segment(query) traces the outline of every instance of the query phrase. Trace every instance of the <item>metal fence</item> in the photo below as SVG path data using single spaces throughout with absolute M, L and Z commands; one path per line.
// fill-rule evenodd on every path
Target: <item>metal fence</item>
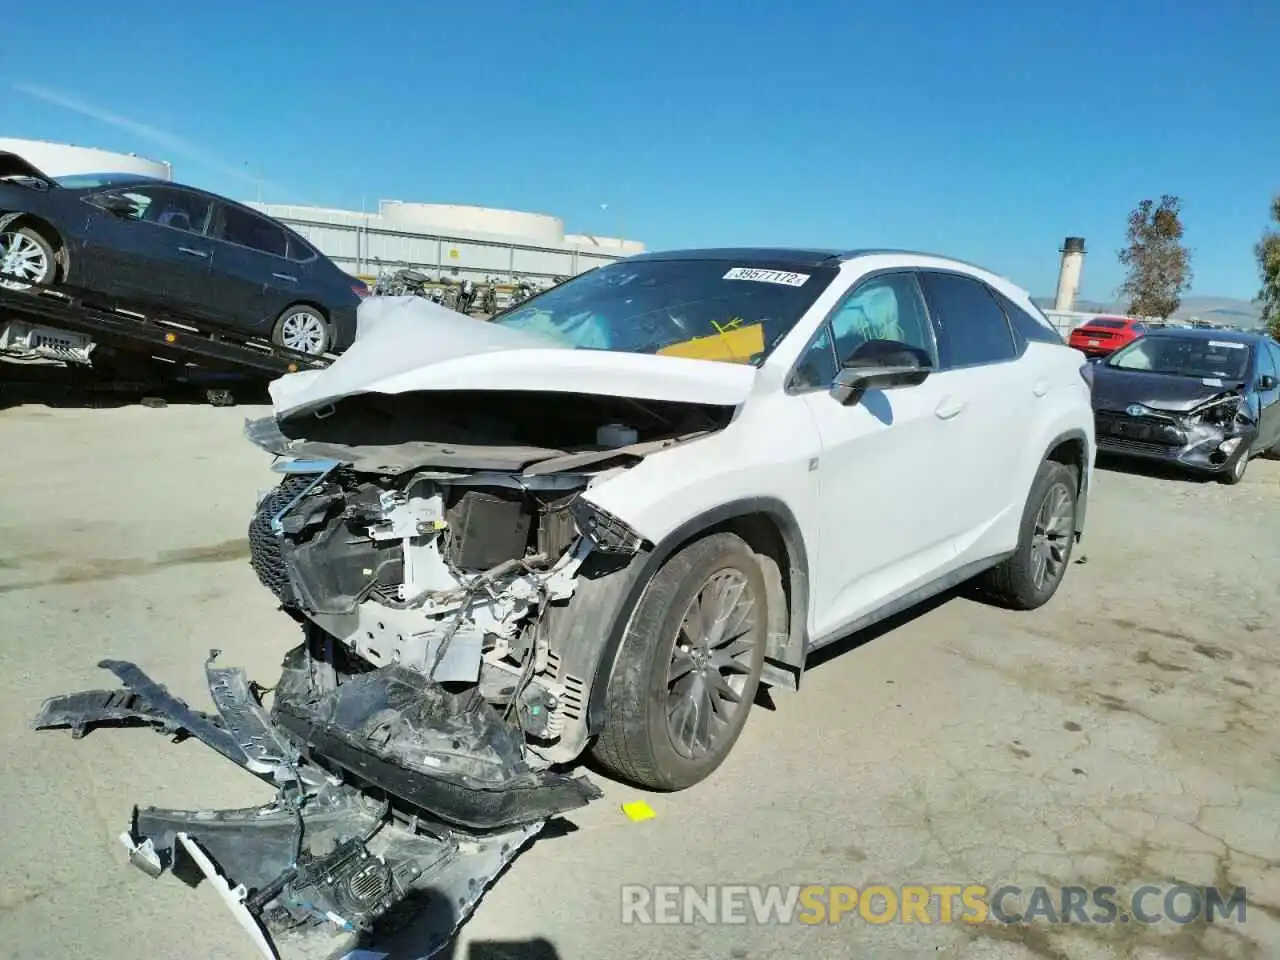
M 278 215 L 274 218 L 294 229 L 343 269 L 357 276 L 371 277 L 403 268 L 423 270 L 438 277 L 481 282 L 493 277 L 509 283 L 521 280 L 550 281 L 556 277 L 573 276 L 625 257 L 628 253 L 583 248 L 575 245 L 553 246 L 509 240 L 441 234 L 416 233 L 366 225 L 312 220 Z

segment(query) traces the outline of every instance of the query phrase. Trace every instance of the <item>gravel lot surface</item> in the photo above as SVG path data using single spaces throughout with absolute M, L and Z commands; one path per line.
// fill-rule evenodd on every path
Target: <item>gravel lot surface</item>
M 456 958 L 832 958 L 1264 958 L 1280 956 L 1280 777 L 1277 772 L 1280 658 L 1276 593 L 1280 580 L 1280 463 L 1256 460 L 1238 488 L 1110 469 L 1098 473 L 1087 534 L 1059 596 L 1040 612 L 1014 615 L 956 596 L 853 640 L 808 673 L 802 693 L 755 712 L 734 754 L 713 780 L 685 794 L 647 797 L 606 781 L 606 798 L 572 817 L 576 832 L 534 843 L 494 887 L 458 940 Z M 173 745 L 147 730 L 32 733 L 26 726 L 45 696 L 115 683 L 96 663 L 107 656 L 133 660 L 195 705 L 208 706 L 200 667 L 210 647 L 269 686 L 296 633 L 248 567 L 245 526 L 257 492 L 273 483 L 267 458 L 240 437 L 242 419 L 260 410 L 181 406 L 92 410 L 24 405 L 0 413 L 0 753 L 5 830 L 0 831 L 0 956 L 18 958 L 253 958 L 255 954 L 207 884 L 193 891 L 168 876 L 154 882 L 126 865 L 117 840 L 135 801 L 163 806 L 234 806 L 266 801 L 268 791 L 195 742 Z M 981 924 L 869 924 L 855 915 L 836 925 L 623 925 L 622 884 L 926 884 L 1166 886 L 1176 883 L 1248 887 L 1245 923 Z M 647 798 L 657 817 L 633 824 L 618 807 Z

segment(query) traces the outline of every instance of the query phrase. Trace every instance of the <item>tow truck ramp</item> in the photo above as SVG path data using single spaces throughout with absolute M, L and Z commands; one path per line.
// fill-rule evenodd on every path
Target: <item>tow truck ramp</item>
M 0 289 L 0 355 L 23 359 L 43 358 L 72 365 L 93 366 L 93 354 L 103 346 L 128 357 L 152 358 L 172 364 L 249 377 L 272 379 L 287 373 L 326 367 L 335 359 L 332 355 L 312 356 L 229 331 L 213 331 L 199 321 L 148 305 L 110 299 L 81 288 L 62 284 L 30 287 L 24 290 Z

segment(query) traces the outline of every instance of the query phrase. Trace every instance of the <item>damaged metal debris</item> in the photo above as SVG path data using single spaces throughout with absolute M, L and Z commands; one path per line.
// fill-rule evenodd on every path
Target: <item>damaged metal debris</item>
M 340 680 L 339 671 L 310 640 L 290 652 L 269 713 L 241 669 L 214 666 L 215 650 L 205 668 L 216 714 L 195 710 L 130 662 L 102 661 L 124 684 L 123 689 L 90 691 L 49 699 L 32 724 L 35 729 L 70 727 L 77 738 L 93 725 L 144 722 L 167 734 L 193 737 L 280 790 L 274 802 L 259 808 L 214 811 L 137 808 L 122 838 L 132 864 L 154 878 L 168 870 L 189 882 L 208 878 L 265 956 L 342 956 L 357 947 L 372 949 L 392 933 L 411 944 L 415 956 L 428 957 L 443 947 L 491 881 L 548 819 L 600 796 L 587 779 L 530 769 L 522 758 L 518 736 L 493 708 L 472 693 L 449 693 L 444 685 L 394 664 Z

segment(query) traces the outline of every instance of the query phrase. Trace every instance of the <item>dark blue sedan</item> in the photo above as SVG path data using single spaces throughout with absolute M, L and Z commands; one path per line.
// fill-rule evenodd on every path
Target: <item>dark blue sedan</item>
M 1158 328 L 1092 366 L 1096 438 L 1099 452 L 1166 461 L 1197 472 L 1212 474 L 1227 483 L 1237 483 L 1244 477 L 1250 458 L 1266 452 L 1280 453 L 1280 343 L 1268 336 L 1229 330 Z
M 285 225 L 234 201 L 187 186 L 130 174 L 110 174 L 49 177 L 16 154 L 0 152 L 0 286 L 21 290 L 36 285 L 64 283 L 105 296 L 184 315 L 216 331 L 270 339 L 280 346 L 312 355 L 343 351 L 355 337 L 357 307 L 368 291 L 364 282 L 346 273 Z

